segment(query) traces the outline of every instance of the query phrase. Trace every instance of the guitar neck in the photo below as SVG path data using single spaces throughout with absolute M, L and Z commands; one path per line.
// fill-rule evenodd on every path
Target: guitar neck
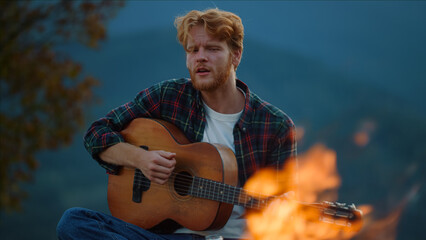
M 191 185 L 188 190 L 188 194 L 197 197 L 216 201 L 230 204 L 237 205 L 252 209 L 259 210 L 265 207 L 271 198 L 276 197 L 267 197 L 257 193 L 254 198 L 253 194 L 249 194 L 242 188 L 237 187 L 218 182 L 203 178 L 198 177 L 194 177 Z
M 267 206 L 270 201 L 279 197 L 277 196 L 269 196 L 253 193 L 247 193 L 244 189 L 207 179 L 198 177 L 194 177 L 191 185 L 188 190 L 188 194 L 197 197 L 216 201 L 236 205 L 255 210 L 260 210 Z M 311 210 L 315 212 L 317 219 L 323 222 L 331 223 L 349 228 L 352 231 L 358 231 L 362 225 L 362 212 L 356 208 L 354 204 L 348 205 L 344 203 L 332 202 L 325 201 L 321 203 L 304 203 L 299 201 L 295 201 L 300 207 L 300 209 Z

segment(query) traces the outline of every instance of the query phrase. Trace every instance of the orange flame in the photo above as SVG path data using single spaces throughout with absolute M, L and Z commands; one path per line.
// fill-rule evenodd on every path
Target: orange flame
M 259 172 L 249 179 L 244 187 L 247 192 L 255 192 L 266 195 L 275 195 L 294 190 L 296 190 L 296 197 L 299 201 L 294 201 L 291 197 L 275 198 L 263 211 L 257 212 L 249 212 L 247 215 L 247 221 L 249 234 L 255 239 L 271 240 L 280 239 L 304 239 L 308 240 L 312 239 L 348 239 L 354 236 L 357 232 L 344 231 L 339 227 L 332 224 L 322 222 L 317 219 L 319 215 L 317 209 L 304 207 L 300 202 L 312 203 L 327 199 L 329 201 L 337 200 L 337 189 L 341 183 L 340 178 L 336 169 L 336 153 L 322 145 L 319 144 L 314 146 L 304 154 L 298 157 L 299 166 L 297 166 L 296 161 L 292 161 L 278 174 L 271 169 L 267 169 Z M 297 190 L 293 186 L 298 185 Z
M 306 153 L 299 156 L 299 161 L 300 165 L 298 170 L 299 176 L 298 190 L 299 194 L 299 200 L 307 202 L 313 202 L 321 200 L 320 197 L 332 201 L 337 200 L 337 189 L 340 185 L 340 178 L 337 171 L 336 162 L 336 155 L 335 151 L 328 149 L 323 145 L 316 145 L 306 152 Z M 330 195 L 325 198 L 327 196 L 320 196 L 320 194 L 325 194 Z
M 373 217 L 373 207 L 369 205 L 364 205 L 357 208 L 363 212 L 363 221 L 354 224 L 350 229 L 339 225 L 337 221 L 320 221 L 318 210 L 306 206 L 312 203 L 326 200 L 331 201 L 337 200 L 337 190 L 341 183 L 336 166 L 336 153 L 332 150 L 328 149 L 323 145 L 319 144 L 314 146 L 304 154 L 299 155 L 298 159 L 299 165 L 297 166 L 296 161 L 291 161 L 278 173 L 271 169 L 265 169 L 257 173 L 248 180 L 244 188 L 248 192 L 255 192 L 266 196 L 279 195 L 283 197 L 274 198 L 263 211 L 248 211 L 247 218 L 248 234 L 257 240 L 274 240 L 278 239 L 287 240 L 299 239 L 304 240 L 335 239 L 339 240 L 350 239 L 363 240 L 384 239 L 391 240 L 396 238 L 396 229 L 402 212 L 407 203 L 416 196 L 420 186 L 414 186 L 397 208 L 389 213 L 386 217 L 379 219 Z M 368 125 L 369 132 L 373 129 L 373 125 Z M 287 192 L 296 191 L 293 195 Z M 298 185 L 296 190 L 294 185 Z

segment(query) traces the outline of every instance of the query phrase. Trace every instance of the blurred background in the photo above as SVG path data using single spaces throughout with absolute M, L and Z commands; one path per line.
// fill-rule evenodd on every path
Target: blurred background
M 336 152 L 338 174 L 341 180 L 338 190 L 338 201 L 370 206 L 366 227 L 353 239 L 420 239 L 423 235 L 421 228 L 426 221 L 425 197 L 426 133 L 426 82 L 426 2 L 420 1 L 160 1 L 71 2 L 40 1 L 2 1 L 0 5 L 0 76 L 1 144 L 0 239 L 56 239 L 55 227 L 63 212 L 70 207 L 80 206 L 109 213 L 106 196 L 107 174 L 85 151 L 82 139 L 91 122 L 103 116 L 111 109 L 131 100 L 141 90 L 163 80 L 189 76 L 185 64 L 185 53 L 176 40 L 176 31 L 173 25 L 174 18 L 194 9 L 218 8 L 236 13 L 242 18 L 245 28 L 244 54 L 236 75 L 262 98 L 284 110 L 294 121 L 298 128 L 300 154 L 319 142 Z

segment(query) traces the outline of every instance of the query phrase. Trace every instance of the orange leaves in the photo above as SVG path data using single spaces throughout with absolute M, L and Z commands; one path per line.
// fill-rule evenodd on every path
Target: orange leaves
M 92 89 L 99 83 L 93 76 L 82 76 L 83 66 L 62 52 L 58 51 L 56 44 L 74 41 L 93 47 L 97 46 L 98 42 L 106 37 L 106 21 L 112 17 L 122 3 L 121 1 L 61 1 L 32 3 L 28 1 L 0 1 L 0 28 L 0 91 L 1 95 L 0 108 L 0 211 L 4 208 L 18 208 L 21 198 L 25 195 L 19 187 L 21 182 L 29 180 L 38 163 L 34 156 L 36 152 L 45 149 L 53 149 L 71 143 L 75 131 L 81 127 L 84 121 L 84 108 L 93 101 Z

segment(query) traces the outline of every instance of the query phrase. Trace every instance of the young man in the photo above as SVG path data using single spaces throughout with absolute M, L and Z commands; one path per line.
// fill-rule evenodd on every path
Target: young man
M 147 151 L 139 147 L 126 143 L 120 132 L 133 120 L 140 117 L 160 119 L 170 122 L 180 129 L 191 142 L 204 142 L 225 144 L 234 152 L 237 160 L 239 185 L 243 186 L 247 179 L 256 171 L 269 166 L 279 171 L 285 162 L 296 155 L 295 129 L 291 119 L 280 110 L 256 96 L 244 83 L 236 78 L 236 70 L 241 60 L 244 34 L 241 20 L 236 14 L 216 9 L 211 9 L 203 12 L 193 11 L 182 17 L 178 17 L 175 22 L 178 32 L 178 38 L 186 52 L 186 62 L 191 78 L 164 81 L 140 92 L 134 100 L 113 110 L 105 117 L 93 123 L 85 137 L 85 146 L 94 159 L 111 174 L 116 174 L 122 166 L 137 168 L 151 181 L 160 184 L 166 183 L 173 171 L 176 164 L 176 153 L 164 151 Z M 73 208 L 65 212 L 57 228 L 59 239 L 204 239 L 205 235 L 218 234 L 228 239 L 240 239 L 245 232 L 244 208 L 236 206 L 224 228 L 214 231 L 195 232 L 185 228 L 178 229 L 174 234 L 168 235 L 156 234 L 117 219 L 108 215 L 81 208 Z

